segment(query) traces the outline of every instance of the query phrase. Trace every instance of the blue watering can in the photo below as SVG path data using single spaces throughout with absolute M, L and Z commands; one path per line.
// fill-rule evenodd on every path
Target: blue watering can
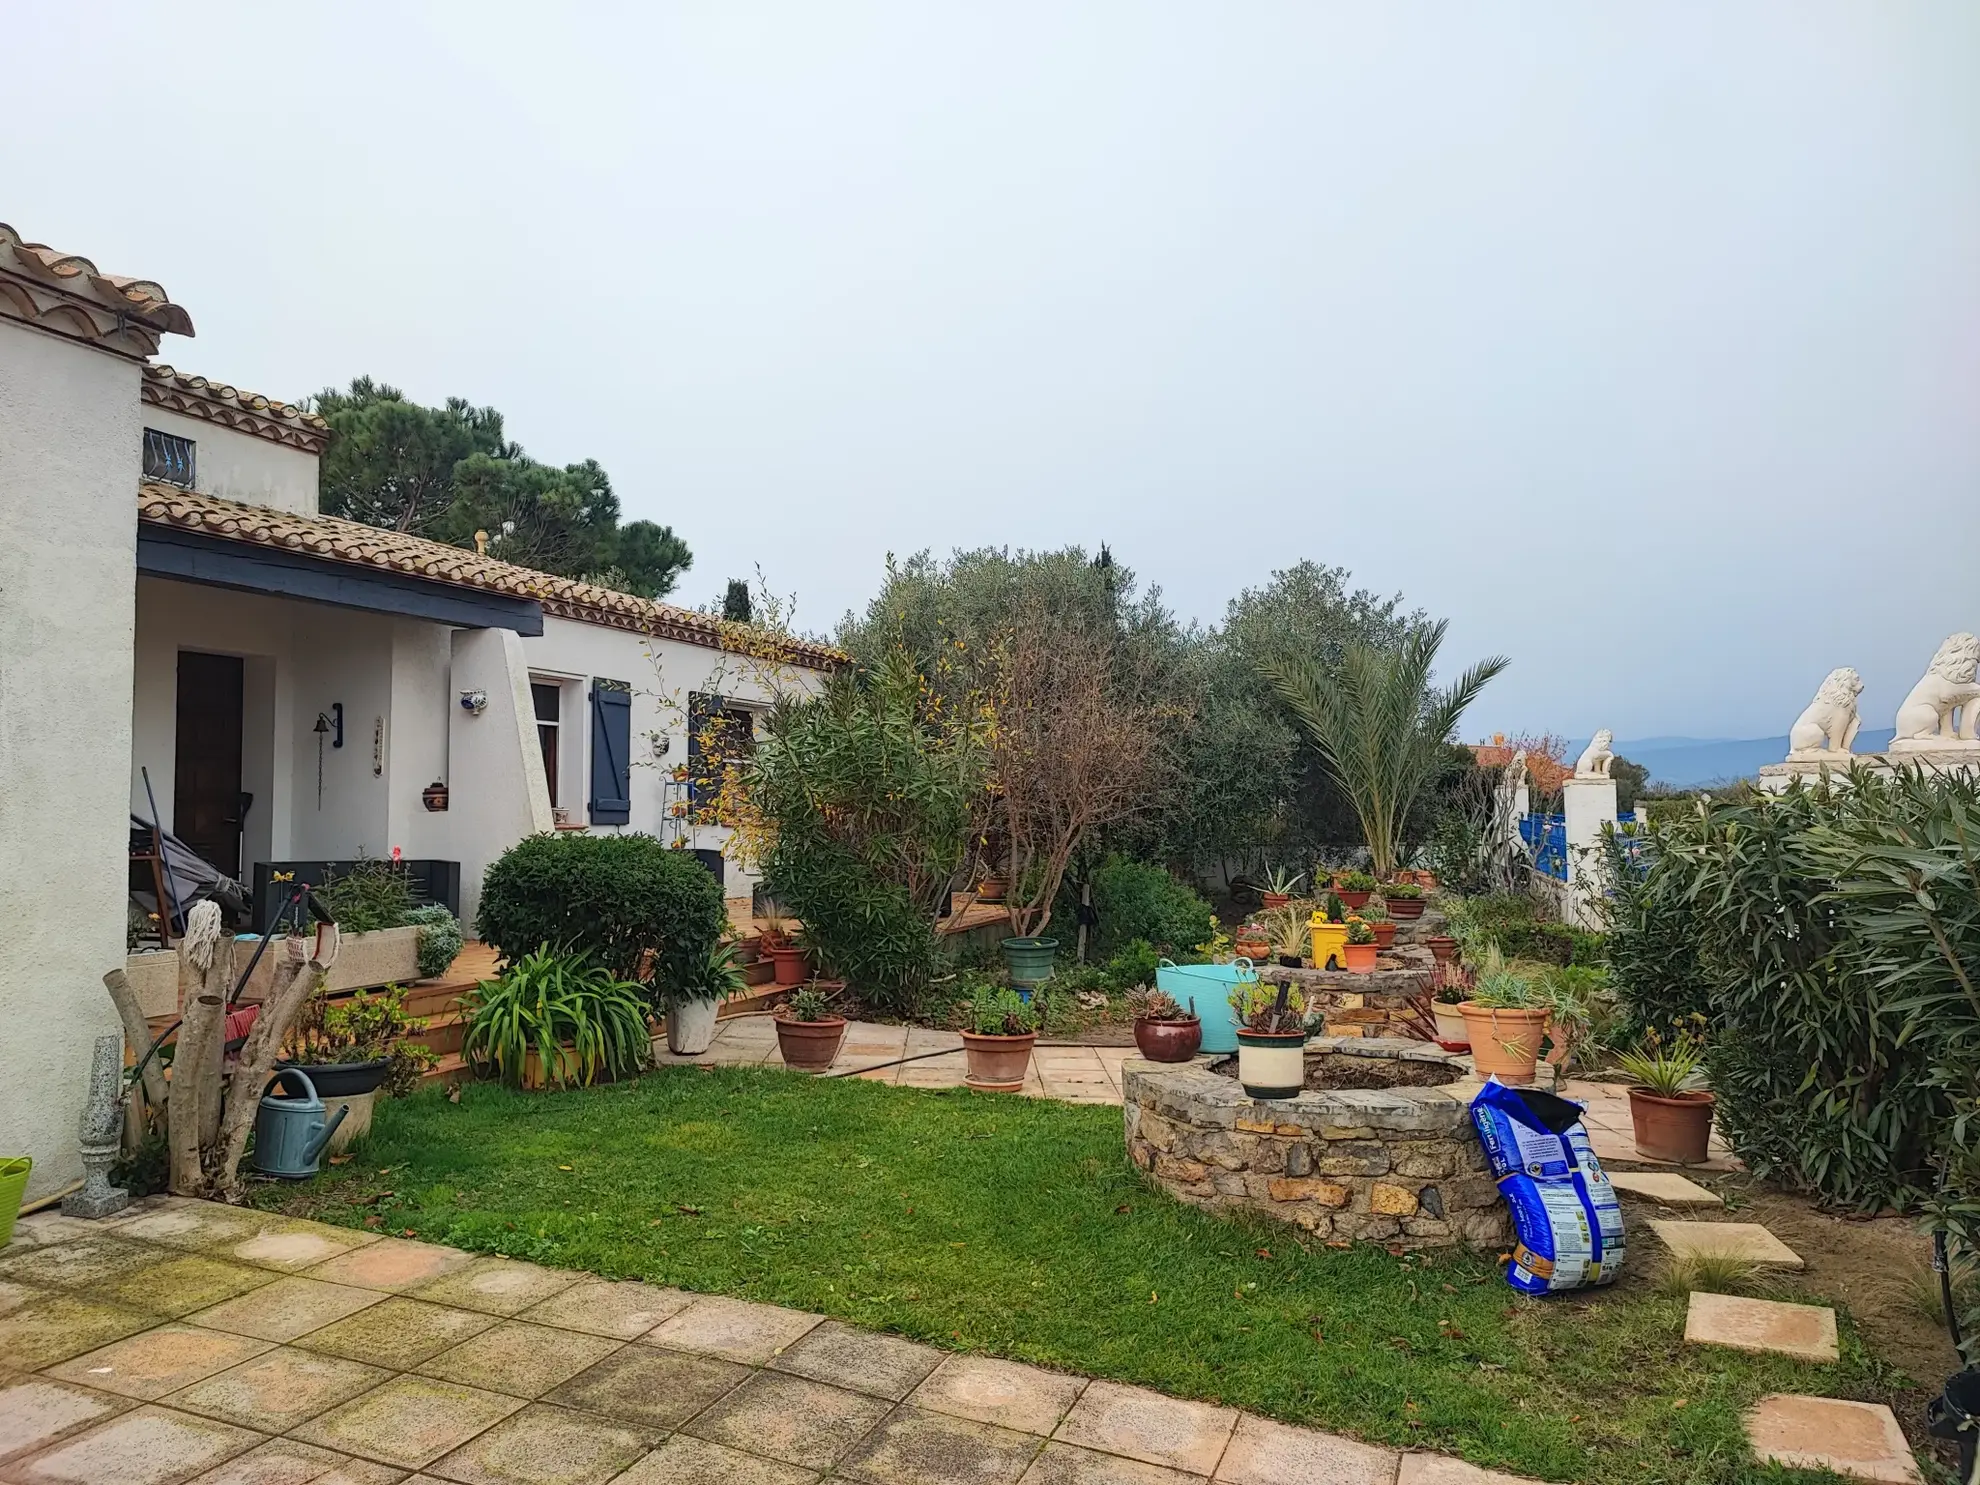
M 276 1071 L 265 1088 L 257 1113 L 253 1162 L 259 1173 L 282 1179 L 305 1179 L 317 1175 L 319 1159 L 330 1137 L 349 1112 L 348 1102 L 326 1121 L 326 1108 L 309 1076 L 296 1067 Z M 288 1078 L 301 1082 L 303 1097 L 282 1096 L 276 1087 Z

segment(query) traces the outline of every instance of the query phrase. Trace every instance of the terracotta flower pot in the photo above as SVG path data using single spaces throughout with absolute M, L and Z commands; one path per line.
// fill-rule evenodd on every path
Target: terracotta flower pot
M 1546 1009 L 1492 1009 L 1467 1000 L 1459 1005 L 1471 1047 L 1475 1069 L 1480 1077 L 1497 1076 L 1504 1083 L 1528 1085 L 1534 1081 L 1540 1045 L 1550 1014 Z
M 1380 951 L 1392 947 L 1397 931 L 1397 925 L 1392 922 L 1378 922 L 1370 925 L 1375 933 L 1376 946 Z
M 1288 905 L 1290 898 L 1289 894 L 1261 892 L 1261 901 L 1263 908 L 1270 910 L 1281 909 Z
M 1637 1154 L 1646 1159 L 1690 1165 L 1706 1161 L 1716 1102 L 1712 1092 L 1696 1091 L 1669 1098 L 1631 1087 L 1629 1097 Z
M 1454 956 L 1458 947 L 1455 939 L 1447 936 L 1439 935 L 1423 941 L 1432 953 L 1436 962 L 1441 963 L 1449 962 Z
M 1460 1052 L 1469 1050 L 1469 1037 L 1465 1021 L 1457 1005 L 1443 1002 L 1434 1002 L 1432 1008 L 1437 1042 L 1446 1051 Z
M 800 1071 L 817 1072 L 829 1068 L 835 1060 L 844 1037 L 847 1023 L 843 1017 L 832 1017 L 813 1022 L 795 1021 L 779 1016 L 775 1020 L 780 1052 L 786 1066 Z
M 992 875 L 983 877 L 978 884 L 978 896 L 980 901 L 991 903 L 1003 902 L 1007 892 L 1007 884 L 1004 878 Z
M 1153 1020 L 1137 1017 L 1133 1027 L 1136 1044 L 1143 1057 L 1151 1061 L 1166 1063 L 1188 1062 L 1199 1050 L 1201 1043 L 1201 1023 L 1198 1017 L 1173 1020 Z
M 1031 1054 L 1036 1041 L 1036 1033 L 1013 1036 L 984 1035 L 963 1031 L 967 1065 L 966 1086 L 983 1091 L 1017 1092 L 1021 1089 L 1028 1071 Z
M 1351 911 L 1363 907 L 1373 894 L 1369 891 L 1357 891 L 1337 890 L 1336 894 L 1344 906 Z
M 802 984 L 808 978 L 808 950 L 797 946 L 775 946 L 768 951 L 773 963 L 775 982 L 781 985 Z
M 1420 897 L 1399 897 L 1386 900 L 1389 912 L 1393 919 L 1399 921 L 1412 921 L 1421 917 L 1425 907 L 1425 900 Z
M 1355 973 L 1371 973 L 1375 971 L 1378 949 L 1378 945 L 1374 943 L 1360 944 L 1349 942 L 1344 945 L 1341 951 L 1345 969 Z
M 1234 944 L 1234 951 L 1239 955 L 1257 962 L 1272 956 L 1269 943 L 1254 940 L 1241 940 Z
M 1285 1099 L 1297 1096 L 1303 1090 L 1305 1033 L 1301 1031 L 1286 1033 L 1263 1033 L 1240 1028 L 1236 1034 L 1239 1046 L 1239 1079 L 1247 1096 L 1256 1099 Z

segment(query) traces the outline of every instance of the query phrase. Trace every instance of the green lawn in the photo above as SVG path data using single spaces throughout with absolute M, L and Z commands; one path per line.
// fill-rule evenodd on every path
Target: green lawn
M 1843 1364 L 1831 1369 L 1679 1348 L 1684 1306 L 1640 1282 L 1586 1298 L 1526 1301 L 1505 1286 L 1490 1254 L 1401 1260 L 1378 1248 L 1302 1247 L 1285 1225 L 1211 1218 L 1147 1188 L 1124 1159 L 1118 1110 L 754 1071 L 678 1069 L 597 1091 L 532 1096 L 472 1085 L 456 1105 L 436 1091 L 380 1107 L 370 1140 L 353 1160 L 308 1186 L 261 1188 L 262 1206 L 555 1264 L 812 1309 L 954 1349 L 983 1351 L 1222 1402 L 1391 1444 L 1433 1448 L 1539 1479 L 1670 1485 L 1830 1478 L 1761 1470 L 1751 1463 L 1737 1424 L 1742 1406 L 1769 1390 L 1875 1397 L 1892 1387 L 1845 1322 Z M 1634 1259 L 1651 1268 L 1656 1244 L 1644 1233 Z

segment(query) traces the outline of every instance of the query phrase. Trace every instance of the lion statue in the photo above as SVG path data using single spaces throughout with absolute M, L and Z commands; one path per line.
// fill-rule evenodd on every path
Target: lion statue
M 1606 778 L 1610 776 L 1610 766 L 1613 759 L 1613 731 L 1605 728 L 1597 732 L 1579 758 L 1574 769 L 1574 778 Z
M 1820 686 L 1814 698 L 1790 729 L 1788 758 L 1792 760 L 1850 753 L 1860 725 L 1858 698 L 1863 688 L 1863 682 L 1858 672 L 1849 666 L 1833 669 Z
M 1976 682 L 1976 670 L 1980 670 L 1980 638 L 1963 631 L 1949 636 L 1939 647 L 1925 675 L 1912 689 L 1898 709 L 1892 751 L 1926 751 L 1945 748 L 1980 746 L 1975 724 L 1980 722 L 1980 682 Z M 1955 728 L 1955 710 L 1961 714 Z

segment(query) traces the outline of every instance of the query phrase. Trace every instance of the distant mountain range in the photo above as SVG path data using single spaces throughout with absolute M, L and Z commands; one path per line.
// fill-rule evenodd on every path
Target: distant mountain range
M 1786 735 L 1744 740 L 1662 736 L 1615 742 L 1615 752 L 1649 769 L 1651 782 L 1677 788 L 1688 788 L 1754 777 L 1762 765 L 1783 761 L 1789 747 Z M 1865 729 L 1856 737 L 1855 752 L 1881 752 L 1892 740 L 1894 729 Z M 1567 754 L 1572 759 L 1586 742 L 1573 745 Z

